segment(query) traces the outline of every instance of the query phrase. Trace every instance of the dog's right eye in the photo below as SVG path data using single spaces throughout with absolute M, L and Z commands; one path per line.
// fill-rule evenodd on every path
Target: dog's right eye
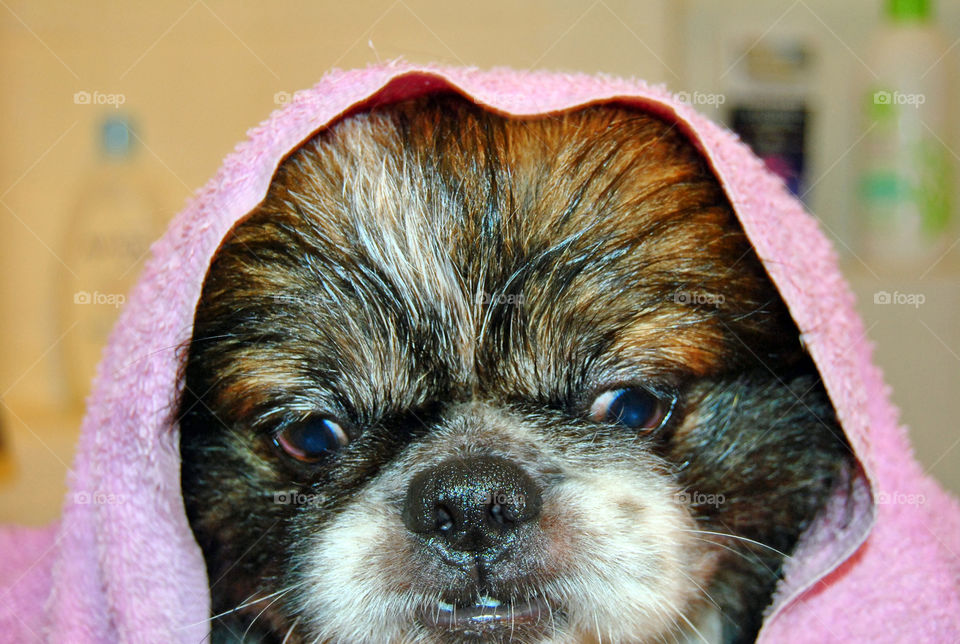
M 633 429 L 652 430 L 661 426 L 666 420 L 672 408 L 648 391 L 639 387 L 626 388 L 609 390 L 598 396 L 591 407 L 590 414 L 593 420 L 600 422 L 616 423 Z
M 306 463 L 315 463 L 321 460 L 329 454 L 348 444 L 349 436 L 343 426 L 332 418 L 321 416 L 309 418 L 300 422 L 295 422 L 288 425 L 275 435 L 275 442 L 286 453 L 298 461 Z

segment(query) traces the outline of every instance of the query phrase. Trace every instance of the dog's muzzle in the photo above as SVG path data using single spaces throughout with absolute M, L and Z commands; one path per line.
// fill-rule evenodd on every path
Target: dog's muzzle
M 513 596 L 515 583 L 525 575 L 521 562 L 536 539 L 542 502 L 540 488 L 521 467 L 503 457 L 479 456 L 447 460 L 414 476 L 410 482 L 403 509 L 403 519 L 407 528 L 421 539 L 425 550 L 451 568 L 462 581 L 461 588 L 447 588 L 450 593 L 433 605 L 424 607 L 420 614 L 421 622 L 434 628 L 457 631 L 474 636 L 494 633 L 509 628 L 511 633 L 522 627 L 536 627 L 552 610 L 542 598 L 518 598 Z

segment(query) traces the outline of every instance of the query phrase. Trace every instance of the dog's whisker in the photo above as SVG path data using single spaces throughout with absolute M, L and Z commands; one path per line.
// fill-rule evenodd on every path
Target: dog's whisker
M 210 622 L 217 619 L 234 614 L 246 608 L 257 604 L 278 595 L 283 595 L 306 585 L 310 582 L 306 581 L 297 583 L 259 598 L 252 601 L 249 599 L 261 591 L 256 591 L 250 595 L 237 606 L 231 609 L 212 616 L 203 622 L 198 623 L 185 626 L 184 628 L 188 628 L 206 622 Z
M 696 587 L 707 600 L 722 613 L 722 608 L 720 605 L 703 586 L 686 573 L 681 570 L 681 575 L 685 577 L 691 584 Z
M 750 551 L 745 551 L 711 540 L 694 537 L 695 540 L 701 541 L 718 547 L 728 551 L 753 565 L 763 569 L 772 577 L 776 577 L 778 573 L 765 563 L 758 553 Z
M 671 610 L 671 614 L 676 617 L 673 618 L 683 621 L 690 630 L 695 635 L 705 644 L 712 644 L 704 636 L 702 633 L 685 614 L 684 610 L 676 606 L 668 600 Z
M 244 640 L 260 616 L 278 601 L 291 591 L 296 589 L 296 586 L 288 588 L 286 591 L 279 593 L 275 593 L 276 597 L 271 602 L 261 609 L 259 613 L 251 620 L 243 634 L 240 640 Z
M 790 556 L 779 550 L 761 542 L 740 535 L 697 529 L 694 530 L 684 530 L 684 532 L 688 532 L 696 534 L 709 535 L 733 539 L 741 541 L 764 548 L 786 559 Z
M 281 644 L 286 644 L 296 628 L 303 616 L 301 615 L 295 618 L 291 624 L 284 637 Z

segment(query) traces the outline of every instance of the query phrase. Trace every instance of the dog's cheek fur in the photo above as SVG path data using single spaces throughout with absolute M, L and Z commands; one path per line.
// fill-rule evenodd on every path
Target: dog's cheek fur
M 270 586 L 282 583 L 289 563 L 286 551 L 277 545 L 284 540 L 282 533 L 290 524 L 295 507 L 275 502 L 275 494 L 286 491 L 290 485 L 277 480 L 277 473 L 262 455 L 251 449 L 242 432 L 219 426 L 201 434 L 193 434 L 181 447 L 183 454 L 182 485 L 191 492 L 184 496 L 187 516 L 206 558 L 215 615 L 225 613 L 234 618 L 233 609 L 269 593 Z M 254 604 L 257 613 L 264 604 Z M 219 621 L 214 621 L 214 631 L 221 625 Z M 263 619 L 268 622 L 272 615 L 267 613 Z M 244 622 L 237 634 L 247 626 Z M 255 541 L 259 547 L 250 547 Z
M 849 483 L 852 472 L 849 449 L 821 382 L 808 371 L 789 375 L 758 369 L 699 384 L 689 392 L 690 413 L 669 444 L 664 455 L 671 462 L 681 464 L 674 473 L 696 521 L 700 539 L 721 545 L 720 562 L 710 584 L 710 594 L 725 606 L 723 621 L 727 639 L 738 640 L 760 629 L 762 617 L 754 608 L 772 593 L 781 574 L 785 556 L 792 551 L 800 535 L 835 491 Z
M 678 503 L 676 487 L 664 476 L 640 471 L 601 467 L 589 473 L 573 477 L 558 487 L 553 502 L 557 506 L 556 519 L 565 523 L 563 532 L 572 536 L 567 545 L 577 555 L 569 557 L 571 569 L 544 584 L 544 594 L 559 596 L 568 608 L 568 627 L 576 642 L 598 636 L 602 641 L 621 642 L 642 639 L 656 641 L 672 633 L 687 615 L 696 615 L 693 608 L 702 597 L 690 579 L 707 579 L 712 572 L 712 556 L 707 547 L 693 538 L 694 524 L 685 508 Z

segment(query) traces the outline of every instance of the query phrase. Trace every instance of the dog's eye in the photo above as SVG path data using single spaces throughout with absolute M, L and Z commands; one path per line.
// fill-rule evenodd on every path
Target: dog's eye
M 288 454 L 299 461 L 307 463 L 314 463 L 319 461 L 327 455 L 346 445 L 349 441 L 349 436 L 342 425 L 329 417 L 318 416 L 309 418 L 301 422 L 292 423 L 283 428 L 275 437 L 275 443 Z
M 663 423 L 670 409 L 664 402 L 643 388 L 637 387 L 626 388 L 607 391 L 598 396 L 591 407 L 590 414 L 591 418 L 598 422 L 617 423 L 633 429 L 655 429 Z

